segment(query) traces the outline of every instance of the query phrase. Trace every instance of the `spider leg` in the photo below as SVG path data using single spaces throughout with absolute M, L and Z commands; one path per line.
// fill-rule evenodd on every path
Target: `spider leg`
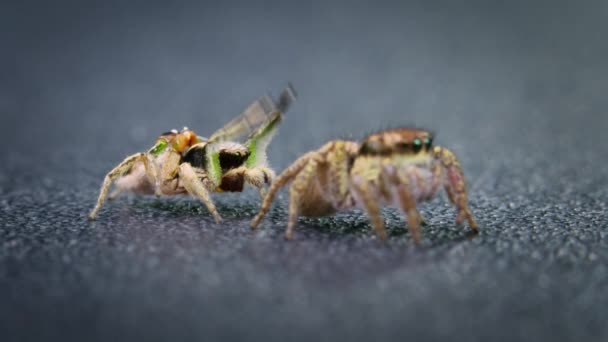
M 399 205 L 407 220 L 407 225 L 414 240 L 418 245 L 421 241 L 420 224 L 427 224 L 417 210 L 417 201 L 415 196 L 411 191 L 411 177 L 415 178 L 419 183 L 423 179 L 417 174 L 410 174 L 417 171 L 411 170 L 407 171 L 399 170 L 392 163 L 384 163 L 382 170 L 384 176 L 383 179 L 387 182 L 389 187 L 395 187 L 397 198 Z M 419 186 L 424 186 L 424 184 L 418 183 Z
M 407 219 L 407 223 L 411 234 L 416 244 L 420 244 L 421 241 L 420 224 L 426 224 L 424 220 L 417 210 L 416 199 L 410 190 L 410 178 L 405 174 L 401 172 L 397 172 L 396 177 L 392 178 L 394 186 L 396 186 L 399 203 L 401 208 Z
M 365 181 L 361 176 L 354 176 L 352 180 L 352 187 L 359 198 L 368 214 L 373 227 L 379 239 L 384 240 L 386 239 L 386 233 L 382 216 L 381 215 L 379 206 L 375 196 L 371 193 L 370 183 Z
M 156 173 L 154 167 L 151 166 L 147 156 L 145 153 L 138 153 L 128 157 L 115 167 L 105 176 L 96 205 L 90 213 L 88 217 L 91 221 L 95 219 L 107 196 L 107 194 L 112 182 L 128 173 L 137 162 L 142 162 L 145 168 L 149 180 L 154 184 L 156 181 Z
M 427 226 L 428 224 L 428 222 L 426 220 L 422 215 L 423 214 L 418 213 L 419 219 L 419 224 L 422 226 Z
M 112 191 L 107 197 L 108 202 L 109 201 L 113 200 L 119 195 L 123 192 L 123 189 L 118 187 Z
M 268 167 L 264 166 L 259 167 L 245 168 L 244 173 L 244 178 L 246 183 L 250 184 L 258 189 L 261 199 L 263 201 L 267 191 L 265 187 L 271 184 L 275 176 L 274 171 Z
M 458 211 L 456 221 L 457 224 L 461 224 L 465 219 L 468 221 L 470 228 L 474 231 L 478 231 L 478 226 L 467 205 L 467 194 L 464 175 L 459 162 L 455 155 L 449 150 L 443 147 L 436 146 L 433 150 L 434 155 L 441 163 L 446 173 L 446 179 L 444 187 L 449 199 L 456 207 Z
M 443 166 L 439 163 L 433 163 L 431 170 L 433 176 L 428 193 L 429 195 L 428 199 L 436 194 L 440 187 L 440 186 L 444 184 L 443 170 L 444 172 Z M 423 216 L 423 215 L 419 213 L 419 221 L 421 226 L 429 225 Z M 450 194 L 447 195 L 450 196 Z
M 419 213 L 416 207 L 416 203 L 407 186 L 408 185 L 401 184 L 397 186 L 397 192 L 402 211 L 406 214 L 408 226 L 414 240 L 419 245 L 421 241 L 420 225 L 424 222 Z
M 309 152 L 295 161 L 286 169 L 272 182 L 264 199 L 259 212 L 250 223 L 251 228 L 255 229 L 269 210 L 272 202 L 277 192 L 297 175 L 317 153 L 318 152 Z
M 298 214 L 300 203 L 300 198 L 306 194 L 306 190 L 311 186 L 311 182 L 314 178 L 317 171 L 318 162 L 315 158 L 311 158 L 306 165 L 295 178 L 290 188 L 289 195 L 290 193 L 289 213 L 288 224 L 285 233 L 285 238 L 289 240 L 293 238 L 293 229 L 297 221 Z
M 182 163 L 179 167 L 179 177 L 184 187 L 188 193 L 202 201 L 205 205 L 214 218 L 216 223 L 220 223 L 222 220 L 214 204 L 211 199 L 208 191 L 204 184 L 195 172 L 191 165 L 188 163 Z
M 329 191 L 333 198 L 333 203 L 336 208 L 342 207 L 347 199 L 349 194 L 349 160 L 351 157 L 348 144 L 352 144 L 351 142 L 343 141 L 337 141 L 328 149 L 326 158 L 329 165 L 329 179 L 328 183 Z
M 174 191 L 178 184 L 176 177 L 178 175 L 181 157 L 181 155 L 174 151 L 170 151 L 172 152 L 167 152 L 164 162 L 160 165 L 159 176 L 155 185 L 155 195 L 158 197 L 164 193 L 170 193 Z
M 260 200 L 263 201 L 267 193 L 267 189 L 265 188 L 260 188 L 258 192 L 260 197 Z

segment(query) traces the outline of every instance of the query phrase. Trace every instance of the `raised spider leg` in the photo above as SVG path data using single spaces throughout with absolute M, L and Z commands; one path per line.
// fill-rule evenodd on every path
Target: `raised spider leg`
M 262 200 L 265 198 L 268 189 L 271 184 L 276 176 L 274 172 L 271 168 L 265 166 L 258 168 L 262 171 L 263 175 L 264 182 L 264 186 L 260 187 L 259 190 L 260 199 Z
M 267 192 L 266 186 L 270 185 L 275 177 L 274 171 L 268 167 L 264 166 L 248 168 L 244 169 L 244 178 L 246 183 L 250 184 L 258 189 L 261 200 L 264 200 L 265 196 Z
M 145 153 L 137 153 L 128 157 L 115 167 L 105 176 L 104 181 L 101 187 L 99 196 L 96 204 L 94 208 L 90 213 L 88 217 L 91 221 L 96 218 L 97 214 L 104 202 L 112 182 L 118 178 L 128 173 L 137 162 L 142 162 L 144 166 L 147 175 L 151 183 L 155 184 L 157 176 L 155 168 L 151 166 L 147 156 Z
M 384 240 L 386 239 L 386 233 L 383 220 L 377 200 L 376 196 L 371 193 L 370 184 L 358 175 L 352 176 L 352 187 L 367 212 L 373 227 L 379 239 Z
M 262 202 L 266 193 L 265 185 L 269 185 L 271 181 L 274 177 L 274 172 L 270 168 L 264 167 L 257 167 L 247 168 L 246 166 L 242 166 L 237 168 L 232 169 L 222 175 L 222 179 L 241 178 L 244 180 L 244 183 L 249 184 L 257 189 L 258 189 Z
M 216 223 L 220 223 L 222 220 L 214 204 L 211 199 L 208 191 L 204 184 L 195 172 L 191 165 L 188 163 L 182 163 L 179 167 L 179 177 L 184 187 L 188 193 L 202 201 L 205 205 L 214 218 Z
M 251 228 L 255 229 L 269 210 L 273 200 L 277 192 L 297 175 L 308 162 L 310 158 L 314 157 L 317 152 L 309 152 L 295 161 L 276 178 L 272 183 L 264 199 L 259 212 L 250 223 Z
M 441 162 L 446 174 L 446 179 L 444 187 L 450 200 L 457 208 L 457 214 L 456 223 L 461 224 L 465 218 L 468 222 L 471 229 L 476 232 L 478 231 L 478 226 L 467 205 L 467 194 L 464 176 L 458 160 L 452 152 L 444 147 L 436 146 L 433 150 L 435 157 Z

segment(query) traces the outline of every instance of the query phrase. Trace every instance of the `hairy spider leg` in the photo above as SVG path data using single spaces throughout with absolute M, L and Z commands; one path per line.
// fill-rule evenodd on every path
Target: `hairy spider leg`
M 277 192 L 290 181 L 306 166 L 310 159 L 315 157 L 318 152 L 314 151 L 313 152 L 309 152 L 299 158 L 281 173 L 272 183 L 264 199 L 259 213 L 255 216 L 250 225 L 252 229 L 255 229 L 269 210 L 273 200 Z
M 411 186 L 409 174 L 401 170 L 399 170 L 393 174 L 391 178 L 393 185 L 397 190 L 397 194 L 400 207 L 407 220 L 407 225 L 412 236 L 416 244 L 421 243 L 421 238 L 420 225 L 423 220 L 417 209 L 416 199 L 411 192 Z M 414 177 L 417 177 L 418 186 L 425 186 L 423 178 L 415 174 Z
M 309 152 L 299 158 L 280 174 L 272 183 L 265 197 L 260 211 L 256 217 L 252 220 L 251 227 L 255 229 L 268 211 L 277 191 L 284 186 L 307 168 L 309 163 L 313 162 L 316 166 L 312 171 L 314 175 L 319 173 L 321 164 L 328 167 L 328 179 L 321 185 L 328 188 L 323 193 L 331 195 L 331 204 L 336 210 L 344 206 L 349 194 L 349 160 L 352 154 L 356 153 L 357 144 L 353 142 L 339 140 L 328 142 L 316 151 Z M 297 199 L 298 205 L 302 204 L 301 196 L 305 194 L 308 187 L 314 186 L 310 181 L 305 188 L 299 186 L 301 195 Z M 310 180 L 319 181 L 312 176 Z
M 459 162 L 455 155 L 451 151 L 444 147 L 436 146 L 433 150 L 433 154 L 441 163 L 445 173 L 444 188 L 450 200 L 457 208 L 456 224 L 461 224 L 465 218 L 468 222 L 471 229 L 476 232 L 478 231 L 478 226 L 469 209 L 467 203 L 467 193 L 464 175 Z
M 268 167 L 264 166 L 256 167 L 249 168 L 245 166 L 243 166 L 230 170 L 222 176 L 222 178 L 231 179 L 229 178 L 242 177 L 245 183 L 249 184 L 257 189 L 262 201 L 266 195 L 266 191 L 265 187 L 271 184 L 275 176 L 274 171 Z M 222 191 L 218 186 L 218 192 Z
M 144 166 L 147 176 L 152 184 L 156 183 L 157 176 L 156 169 L 150 164 L 152 164 L 145 153 L 136 153 L 136 154 L 129 156 L 107 174 L 104 179 L 97 202 L 94 208 L 90 213 L 88 217 L 91 221 L 96 218 L 97 214 L 104 202 L 110 187 L 114 180 L 127 174 L 137 162 L 142 162 Z
M 313 180 L 317 170 L 318 162 L 314 157 L 309 159 L 308 163 L 306 165 L 296 177 L 291 185 L 289 193 L 290 197 L 289 210 L 289 215 L 287 227 L 285 233 L 285 239 L 293 239 L 293 229 L 297 221 L 297 220 L 301 197 L 306 193 L 307 188 L 314 186 L 311 182 Z
M 205 180 L 201 180 L 197 174 L 189 163 L 182 163 L 179 167 L 179 177 L 184 187 L 188 193 L 202 201 L 214 218 L 216 223 L 220 223 L 222 220 L 215 206 L 210 197 L 209 193 L 205 184 Z
M 350 170 L 353 159 L 357 152 L 358 144 L 351 141 L 338 140 L 326 147 L 326 155 L 325 159 L 329 165 L 329 177 L 328 182 L 329 194 L 331 195 L 333 205 L 336 209 L 340 209 L 349 206 L 345 203 L 349 197 Z
M 386 231 L 384 226 L 384 222 L 376 196 L 374 196 L 372 187 L 370 182 L 364 179 L 362 176 L 356 174 L 352 176 L 352 188 L 357 196 L 361 205 L 364 207 L 369 217 L 371 223 L 379 239 L 384 240 L 386 239 Z

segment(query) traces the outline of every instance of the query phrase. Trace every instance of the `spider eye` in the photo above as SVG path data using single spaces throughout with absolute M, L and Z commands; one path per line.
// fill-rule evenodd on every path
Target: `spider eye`
M 424 143 L 425 146 L 427 150 L 431 150 L 430 149 L 432 145 L 432 138 L 425 138 Z
M 413 142 L 413 149 L 414 153 L 417 153 L 421 151 L 422 147 L 422 143 L 420 139 L 415 139 Z

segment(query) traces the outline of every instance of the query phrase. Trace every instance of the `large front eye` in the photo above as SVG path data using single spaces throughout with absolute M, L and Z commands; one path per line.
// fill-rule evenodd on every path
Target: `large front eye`
M 430 149 L 432 145 L 432 138 L 425 138 L 424 140 L 424 144 L 427 150 L 431 150 Z
M 417 153 L 421 151 L 422 147 L 422 141 L 419 139 L 415 139 L 413 142 L 413 149 L 414 153 Z

